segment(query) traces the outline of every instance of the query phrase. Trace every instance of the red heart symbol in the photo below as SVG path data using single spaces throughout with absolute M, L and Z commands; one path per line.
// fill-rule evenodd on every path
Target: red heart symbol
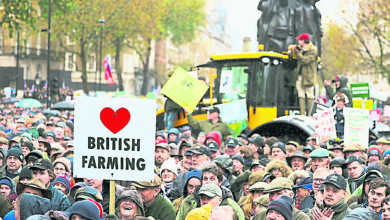
M 107 107 L 103 109 L 102 110 L 100 114 L 100 119 L 105 127 L 109 129 L 111 132 L 115 134 L 121 130 L 127 125 L 130 120 L 131 116 L 129 111 L 125 108 L 121 108 L 114 112 L 114 110 L 108 107 Z

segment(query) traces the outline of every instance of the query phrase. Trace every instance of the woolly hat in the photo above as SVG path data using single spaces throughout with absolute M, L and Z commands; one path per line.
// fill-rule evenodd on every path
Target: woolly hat
M 53 162 L 53 166 L 55 167 L 57 163 L 60 163 L 64 165 L 66 172 L 70 172 L 71 164 L 71 163 L 67 158 L 61 157 L 57 159 Z
M 76 214 L 79 215 L 84 218 L 90 220 L 100 220 L 100 211 L 97 205 L 95 204 L 91 201 L 87 200 L 85 200 L 78 202 L 74 203 L 70 209 L 69 215 L 69 219 L 71 219 L 72 215 Z
M 28 168 L 30 168 L 30 165 L 28 165 L 24 167 L 21 171 L 19 175 L 19 180 L 22 180 L 26 178 L 30 180 L 32 179 L 32 171 Z
M 173 173 L 177 176 L 178 174 L 177 167 L 174 159 L 170 158 L 166 160 L 165 160 L 161 166 L 160 171 L 160 177 L 162 174 L 163 170 L 167 169 L 168 170 Z
M 72 180 L 71 182 L 71 177 L 63 175 L 60 175 L 54 180 L 53 185 L 57 183 L 58 182 L 62 184 L 66 187 L 66 191 L 67 195 L 69 193 L 72 186 L 71 184 Z
M 19 147 L 15 147 L 14 145 L 14 147 L 8 150 L 7 155 L 7 159 L 9 156 L 13 156 L 17 158 L 23 163 L 24 159 L 24 157 L 22 149 Z
M 10 188 L 11 188 L 12 191 L 12 185 L 11 181 L 7 178 L 6 177 L 2 177 L 1 179 L 0 177 L 0 185 L 6 185 Z
M 292 207 L 291 205 L 293 201 L 290 197 L 284 195 L 282 196 L 281 196 L 277 199 L 273 201 L 271 201 L 269 205 L 267 211 L 267 215 L 270 210 L 274 210 L 277 211 L 283 215 L 286 220 L 292 220 L 292 214 L 293 212 Z
M 203 207 L 194 209 L 190 211 L 186 217 L 186 220 L 208 220 L 211 214 L 211 204 L 208 204 L 204 206 Z
M 384 159 L 386 155 L 389 154 L 390 154 L 390 149 L 388 150 L 387 150 L 383 153 L 383 157 Z
M 243 165 L 245 165 L 245 163 L 244 158 L 240 155 L 234 155 L 234 157 L 233 155 L 231 159 L 233 160 L 237 160 L 238 161 Z

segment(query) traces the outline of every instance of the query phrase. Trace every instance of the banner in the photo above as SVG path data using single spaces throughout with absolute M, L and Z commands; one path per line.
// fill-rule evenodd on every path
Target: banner
M 336 135 L 335 122 L 334 117 L 333 108 L 327 108 L 321 112 L 315 113 L 313 116 L 315 131 L 315 136 L 317 139 L 317 143 L 321 143 L 337 137 Z
M 105 80 L 109 82 L 110 86 L 111 85 L 115 84 L 115 81 L 114 80 L 111 72 L 110 59 L 109 55 L 106 55 L 104 62 L 105 72 Z
M 208 85 L 197 79 L 188 74 L 184 69 L 178 67 L 173 74 L 165 84 L 162 89 L 161 92 L 179 105 L 183 107 L 187 107 L 190 113 L 192 112 L 203 96 L 209 87 Z
M 344 114 L 345 121 L 344 132 L 344 140 L 345 146 L 352 144 L 359 144 L 367 149 L 368 148 L 369 138 L 369 110 L 365 109 L 348 108 L 344 108 L 343 112 Z
M 370 96 L 370 92 L 369 83 L 352 83 L 351 85 L 350 83 L 351 90 L 351 94 L 353 98 L 361 97 L 364 98 L 369 98 Z

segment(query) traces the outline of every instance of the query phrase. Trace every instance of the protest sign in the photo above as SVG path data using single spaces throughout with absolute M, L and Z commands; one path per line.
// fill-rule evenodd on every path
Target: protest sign
M 118 99 L 103 97 L 81 97 L 76 99 L 75 104 L 75 132 L 74 147 L 74 176 L 80 178 L 90 178 L 116 180 L 139 181 L 148 181 L 153 179 L 154 167 L 154 158 L 156 107 L 155 100 L 141 99 L 130 99 L 124 98 Z
M 231 93 L 233 88 L 232 89 L 233 73 L 231 70 L 222 70 L 221 75 L 220 90 L 219 88 L 220 93 Z
M 361 97 L 364 98 L 369 98 L 370 96 L 370 92 L 369 83 L 352 83 L 351 85 L 350 83 L 351 90 L 351 94 L 353 98 Z
M 352 144 L 359 144 L 364 147 L 366 148 L 368 147 L 369 137 L 369 110 L 365 109 L 348 108 L 344 108 L 343 112 L 344 114 L 345 123 L 344 128 L 344 138 L 345 146 Z
M 175 71 L 171 77 L 166 83 L 162 89 L 161 92 L 179 105 L 183 107 L 187 107 L 189 110 L 189 112 L 192 112 L 203 96 L 208 89 L 208 85 L 197 79 L 188 74 L 184 69 L 178 67 Z
M 315 136 L 317 139 L 317 143 L 321 143 L 337 137 L 336 134 L 334 117 L 333 110 L 332 108 L 327 108 L 321 112 L 315 113 L 313 116 L 315 131 Z
M 369 119 L 371 121 L 377 121 L 381 122 L 381 111 L 380 109 L 376 109 L 374 110 L 370 110 L 370 114 Z

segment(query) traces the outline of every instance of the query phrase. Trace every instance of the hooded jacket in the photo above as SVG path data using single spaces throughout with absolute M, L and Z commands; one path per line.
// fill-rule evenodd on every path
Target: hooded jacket
M 198 186 L 195 190 L 193 194 L 189 195 L 184 199 L 177 215 L 176 220 L 185 220 L 188 213 L 192 210 L 196 208 L 199 208 L 201 203 L 200 202 L 199 189 L 200 191 L 201 186 Z M 239 220 L 245 220 L 244 214 L 242 210 L 237 203 L 233 200 L 233 196 L 231 192 L 226 187 L 222 186 L 221 185 L 222 196 L 222 200 L 220 204 L 220 206 L 222 206 L 227 205 L 232 207 L 236 212 L 238 216 Z
M 17 196 L 16 189 L 16 185 L 14 180 L 6 176 L 4 176 L 0 178 L 0 180 L 5 179 L 9 180 L 11 183 L 11 191 L 9 195 L 8 194 L 7 198 L 10 202 L 11 203 L 16 199 L 18 195 Z
M 199 178 L 197 179 L 201 180 L 201 170 L 197 169 L 190 171 L 187 176 L 185 182 L 181 197 L 175 200 L 173 204 L 176 211 L 177 213 L 179 209 L 183 201 L 188 195 L 187 186 L 190 179 L 195 178 Z
M 168 144 L 173 143 L 177 144 L 176 145 L 178 144 L 180 140 L 180 136 L 179 131 L 177 128 L 171 128 L 168 133 Z M 169 135 L 171 134 L 175 134 L 177 135 L 176 140 L 172 141 L 169 140 Z
M 27 193 L 22 196 L 20 203 L 20 207 L 24 207 L 20 209 L 20 220 L 24 220 L 33 215 L 40 214 L 40 215 L 44 215 L 46 213 L 51 210 L 50 207 L 50 200 L 45 198 L 43 198 L 33 194 L 27 194 Z
M 365 192 L 364 189 L 366 184 L 366 180 L 369 178 L 371 178 L 374 176 L 383 178 L 383 174 L 380 171 L 376 170 L 371 170 L 367 172 L 364 178 L 362 185 L 359 186 L 351 196 L 352 197 L 348 200 L 348 204 L 349 202 L 351 208 L 360 207 L 360 206 L 368 201 L 368 196 Z M 360 195 L 359 193 L 360 191 Z
M 337 76 L 340 83 L 340 87 L 336 88 L 335 91 L 335 93 L 330 85 L 325 85 L 326 93 L 326 94 L 328 98 L 333 100 L 333 105 L 335 104 L 334 97 L 338 92 L 342 93 L 344 94 L 346 98 L 345 103 L 346 107 L 353 107 L 352 96 L 348 87 L 347 88 L 348 79 L 345 77 L 341 75 Z

